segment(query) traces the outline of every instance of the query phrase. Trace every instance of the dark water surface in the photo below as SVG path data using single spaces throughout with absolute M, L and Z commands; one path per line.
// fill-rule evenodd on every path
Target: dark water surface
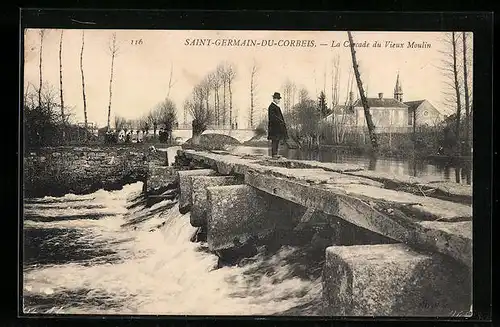
M 323 162 L 345 163 L 358 165 L 368 170 L 387 173 L 417 177 L 423 177 L 430 180 L 445 180 L 454 182 L 471 184 L 472 180 L 472 162 L 450 162 L 447 160 L 438 161 L 425 160 L 418 158 L 379 158 L 361 155 L 348 154 L 333 149 L 309 150 L 280 148 L 279 154 L 289 159 L 308 160 L 313 160 Z M 270 149 L 263 147 L 255 147 L 242 146 L 232 149 L 232 152 L 239 153 L 265 155 L 270 155 Z

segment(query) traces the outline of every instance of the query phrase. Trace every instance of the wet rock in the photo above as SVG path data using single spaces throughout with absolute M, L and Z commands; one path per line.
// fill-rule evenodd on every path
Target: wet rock
M 197 227 L 204 226 L 206 223 L 207 193 L 206 187 L 218 186 L 233 185 L 239 182 L 234 176 L 190 176 L 191 180 L 192 190 L 192 205 L 191 210 L 190 221 L 192 226 Z
M 254 237 L 259 237 L 260 235 L 267 234 L 274 229 L 275 223 L 274 219 L 268 219 L 267 214 L 269 205 L 267 200 L 264 195 L 252 188 L 246 185 L 233 185 L 227 186 L 207 187 L 207 240 L 209 247 L 212 251 L 218 251 L 231 248 L 237 248 L 246 243 Z
M 466 267 L 450 260 L 441 255 L 419 253 L 402 244 L 387 244 L 383 245 L 335 246 L 327 248 L 325 265 L 323 275 L 323 296 L 328 308 L 328 315 L 345 316 L 450 316 L 453 311 L 469 310 L 471 302 L 471 282 L 470 270 Z
M 194 170 L 178 171 L 177 173 L 177 177 L 179 181 L 180 192 L 179 203 L 179 209 L 182 214 L 187 213 L 192 205 L 192 181 L 190 176 L 211 176 L 216 174 L 215 170 L 207 169 L 198 169 Z

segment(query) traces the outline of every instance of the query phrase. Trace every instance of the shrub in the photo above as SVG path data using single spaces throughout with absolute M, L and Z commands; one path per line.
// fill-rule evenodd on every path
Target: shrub
M 255 130 L 255 133 L 257 137 L 261 137 L 267 134 L 268 124 L 267 119 L 264 119 L 258 124 Z
M 105 143 L 108 144 L 114 144 L 118 143 L 118 134 L 116 133 L 106 133 L 105 136 Z
M 206 134 L 202 134 L 200 137 L 200 141 L 198 146 L 196 146 L 196 149 L 203 150 L 227 150 L 231 146 L 236 146 L 242 144 L 238 140 L 230 136 L 221 134 L 215 134 L 210 133 Z M 184 143 L 183 147 L 188 148 L 193 148 L 192 139 L 190 138 Z

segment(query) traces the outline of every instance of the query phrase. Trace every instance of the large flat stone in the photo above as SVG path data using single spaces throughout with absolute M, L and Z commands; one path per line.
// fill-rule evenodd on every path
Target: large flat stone
M 378 176 L 340 169 L 328 169 L 322 165 L 311 166 L 309 162 L 303 165 L 293 162 L 246 159 L 239 156 L 210 153 L 187 150 L 179 153 L 187 158 L 209 166 L 223 174 L 244 175 L 246 184 L 274 196 L 300 205 L 306 208 L 314 208 L 328 215 L 339 217 L 350 223 L 397 241 L 419 248 L 423 248 L 448 255 L 470 266 L 472 261 L 471 254 L 471 238 L 467 236 L 471 234 L 472 206 L 426 196 L 417 195 L 410 192 L 398 191 L 384 188 L 387 176 Z M 431 225 L 419 224 L 423 220 L 443 222 L 451 225 Z M 442 228 L 463 222 L 467 222 L 456 228 Z M 410 182 L 405 180 L 396 179 L 396 183 Z
M 235 185 L 231 186 L 207 187 L 207 240 L 210 251 L 217 251 L 237 247 L 245 243 L 253 237 L 259 237 L 267 235 L 275 228 L 275 224 L 273 220 L 267 218 L 269 202 L 265 194 L 247 185 Z
M 178 177 L 180 190 L 179 201 L 179 209 L 181 212 L 188 211 L 192 205 L 192 186 L 190 176 L 212 176 L 216 174 L 216 171 L 209 169 L 197 169 L 195 170 L 178 171 Z
M 409 176 L 366 170 L 361 171 L 347 172 L 347 174 L 372 179 L 383 183 L 388 188 L 403 190 L 418 194 L 424 193 L 431 197 L 448 198 L 456 201 L 470 204 L 472 201 L 472 185 L 469 185 L 457 183 L 451 183 L 445 180 L 436 180 L 432 178 L 418 177 Z
M 422 220 L 436 220 L 449 221 L 460 220 L 468 220 L 472 219 L 472 206 L 466 205 L 424 196 L 421 196 L 409 193 L 386 189 L 381 189 L 373 186 L 354 184 L 350 184 L 343 187 L 347 194 L 351 194 L 355 196 L 362 196 L 394 203 L 404 204 L 408 204 L 405 208 L 406 212 L 414 214 L 418 218 Z
M 385 244 L 379 245 L 333 246 L 326 249 L 326 259 L 323 274 L 323 294 L 328 314 L 338 316 L 452 316 L 454 312 L 468 312 L 472 301 L 471 277 L 469 269 L 440 255 L 419 253 L 402 244 Z
M 245 177 L 245 183 L 265 192 L 301 205 L 307 208 L 313 207 L 329 215 L 339 217 L 353 224 L 398 241 L 411 245 L 436 251 L 450 256 L 466 264 L 471 265 L 471 251 L 462 251 L 471 248 L 471 239 L 464 236 L 468 233 L 464 231 L 458 233 L 452 228 L 447 230 L 440 227 L 429 225 L 425 226 L 413 219 L 395 214 L 396 210 L 392 213 L 385 213 L 376 209 L 376 203 L 369 203 L 379 199 L 375 198 L 370 199 L 363 195 L 357 194 L 346 194 L 345 186 L 339 189 L 321 186 L 323 185 L 314 186 L 302 182 L 249 171 Z M 460 229 L 472 229 L 470 220 L 468 224 L 462 224 Z M 446 224 L 458 224 L 453 221 Z M 357 188 L 363 187 L 356 184 Z
M 192 204 L 190 216 L 190 221 L 192 226 L 196 227 L 200 227 L 205 225 L 207 221 L 206 215 L 207 203 L 207 187 L 231 185 L 237 184 L 238 182 L 237 178 L 233 176 L 188 176 L 191 180 L 192 190 Z
M 260 157 L 255 157 L 223 153 L 209 153 L 200 151 L 188 150 L 179 152 L 189 159 L 207 163 L 222 174 L 227 174 L 236 173 L 243 174 L 250 168 L 263 167 L 267 167 L 299 169 L 319 169 L 329 172 L 334 172 L 339 174 L 331 179 L 337 180 L 342 174 L 344 179 L 348 176 L 361 178 L 359 179 L 351 179 L 351 182 L 355 180 L 361 184 L 372 185 L 388 188 L 420 195 L 423 193 L 427 196 L 468 204 L 472 204 L 472 186 L 448 182 L 443 180 L 437 180 L 430 178 L 407 176 L 375 171 L 365 170 L 361 167 L 356 165 L 339 163 L 329 163 L 313 161 L 283 159 L 278 161 L 267 158 L 258 160 Z

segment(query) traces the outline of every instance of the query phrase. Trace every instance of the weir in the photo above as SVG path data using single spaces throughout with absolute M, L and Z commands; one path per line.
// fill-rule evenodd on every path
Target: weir
M 288 240 L 303 237 L 303 230 L 313 226 L 317 230 L 323 230 L 323 244 L 325 251 L 325 261 L 323 269 L 323 298 L 327 314 L 340 316 L 363 315 L 393 316 L 404 315 L 426 316 L 455 311 L 468 312 L 471 304 L 472 228 L 472 187 L 438 181 L 428 181 L 416 178 L 405 178 L 368 171 L 353 165 L 282 159 L 274 160 L 264 156 L 234 155 L 221 151 L 178 150 L 175 163 L 180 191 L 179 206 L 181 213 L 191 212 L 191 225 L 203 229 L 210 250 L 217 253 L 276 235 L 288 235 Z M 284 238 L 274 236 L 278 242 L 286 242 Z

